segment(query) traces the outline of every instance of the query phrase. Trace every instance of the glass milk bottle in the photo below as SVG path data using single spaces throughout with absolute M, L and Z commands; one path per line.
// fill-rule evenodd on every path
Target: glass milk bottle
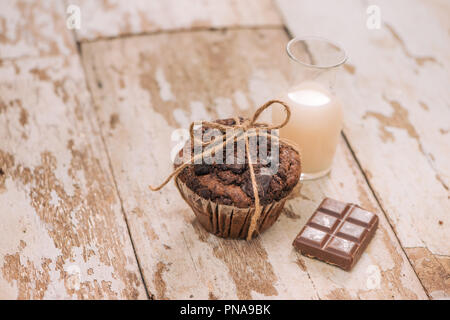
M 333 93 L 333 87 L 335 80 L 335 74 L 339 67 L 344 64 L 347 58 L 345 52 L 337 45 L 325 39 L 314 37 L 296 38 L 287 43 L 287 52 L 291 65 L 291 76 L 289 88 L 279 98 L 289 105 L 291 110 L 291 117 L 289 123 L 284 127 L 280 129 L 280 137 L 290 140 L 298 145 L 301 151 L 302 171 L 301 180 L 309 180 L 324 176 L 331 170 L 332 162 L 335 153 L 343 123 L 343 114 L 341 102 Z M 285 116 L 281 109 L 273 108 L 272 115 L 274 123 L 282 122 Z

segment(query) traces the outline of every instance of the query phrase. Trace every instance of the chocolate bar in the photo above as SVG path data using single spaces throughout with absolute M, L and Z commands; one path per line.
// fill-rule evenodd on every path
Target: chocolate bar
M 371 212 L 365 210 L 354 204 L 346 203 L 328 198 L 325 198 L 316 210 L 293 242 L 293 246 L 299 250 L 304 255 L 321 260 L 327 263 L 335 265 L 347 271 L 351 270 L 373 237 L 378 224 L 378 216 Z

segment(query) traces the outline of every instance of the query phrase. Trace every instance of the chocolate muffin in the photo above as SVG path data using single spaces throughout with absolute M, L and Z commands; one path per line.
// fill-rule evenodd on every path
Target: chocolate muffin
M 225 148 L 221 157 L 217 157 L 220 161 L 212 161 L 191 165 L 182 170 L 176 179 L 177 186 L 186 202 L 190 205 L 200 222 L 206 230 L 218 236 L 229 238 L 246 238 L 248 233 L 251 218 L 255 210 L 255 200 L 248 161 L 246 152 L 242 152 L 238 162 L 237 145 L 234 141 L 234 154 L 227 154 Z M 293 148 L 281 142 L 276 147 L 272 147 L 268 137 L 266 147 L 260 146 L 261 141 L 255 140 L 255 148 L 250 148 L 253 160 L 259 155 L 257 162 L 253 164 L 261 210 L 254 236 L 271 226 L 277 219 L 284 205 L 286 198 L 299 181 L 301 171 L 300 156 Z M 236 121 L 232 119 L 216 120 L 217 124 L 234 125 Z M 204 137 L 211 134 L 212 129 L 203 128 L 200 136 Z M 183 154 L 183 149 L 179 154 L 175 166 L 180 165 Z M 188 151 L 192 144 L 188 141 L 184 149 Z

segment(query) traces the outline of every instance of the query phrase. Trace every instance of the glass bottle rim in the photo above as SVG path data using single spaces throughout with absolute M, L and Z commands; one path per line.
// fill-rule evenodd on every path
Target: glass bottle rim
M 303 65 L 310 68 L 321 69 L 329 69 L 336 68 L 342 65 L 347 61 L 348 57 L 346 52 L 340 44 L 336 42 L 330 40 L 323 37 L 315 36 L 305 36 L 303 37 L 296 37 L 292 39 L 288 42 L 286 46 L 286 50 L 290 59 Z M 329 64 L 311 64 L 306 62 L 299 59 L 293 54 L 291 50 L 291 46 L 296 43 L 303 41 L 307 41 L 308 40 L 317 40 L 325 42 L 333 46 L 343 53 L 343 57 L 335 63 Z

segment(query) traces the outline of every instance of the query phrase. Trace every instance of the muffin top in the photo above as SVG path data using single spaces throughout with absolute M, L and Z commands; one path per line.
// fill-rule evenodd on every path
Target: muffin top
M 191 165 L 182 170 L 178 177 L 191 190 L 203 198 L 219 204 L 235 206 L 241 208 L 251 207 L 255 203 L 247 156 L 245 152 L 245 164 L 242 156 L 241 163 L 237 162 L 237 144 L 234 142 L 234 159 L 232 154 L 227 157 L 224 149 L 223 154 L 223 164 L 218 161 L 213 161 L 208 164 L 204 163 Z M 288 195 L 299 181 L 301 167 L 299 154 L 291 147 L 280 141 L 279 148 L 271 148 L 269 139 L 265 149 L 256 142 L 252 158 L 256 159 L 256 151 L 259 155 L 258 162 L 253 164 L 258 188 L 258 193 L 261 205 L 265 205 L 274 201 L 278 201 Z M 179 152 L 175 167 L 179 166 L 183 157 L 183 150 L 188 150 L 190 143 L 188 140 L 184 149 Z M 216 120 L 216 122 L 227 125 L 235 125 L 234 119 Z M 210 133 L 212 129 L 202 128 L 203 138 Z M 278 161 L 276 155 L 277 150 L 279 150 Z M 278 166 L 271 162 L 279 162 Z

